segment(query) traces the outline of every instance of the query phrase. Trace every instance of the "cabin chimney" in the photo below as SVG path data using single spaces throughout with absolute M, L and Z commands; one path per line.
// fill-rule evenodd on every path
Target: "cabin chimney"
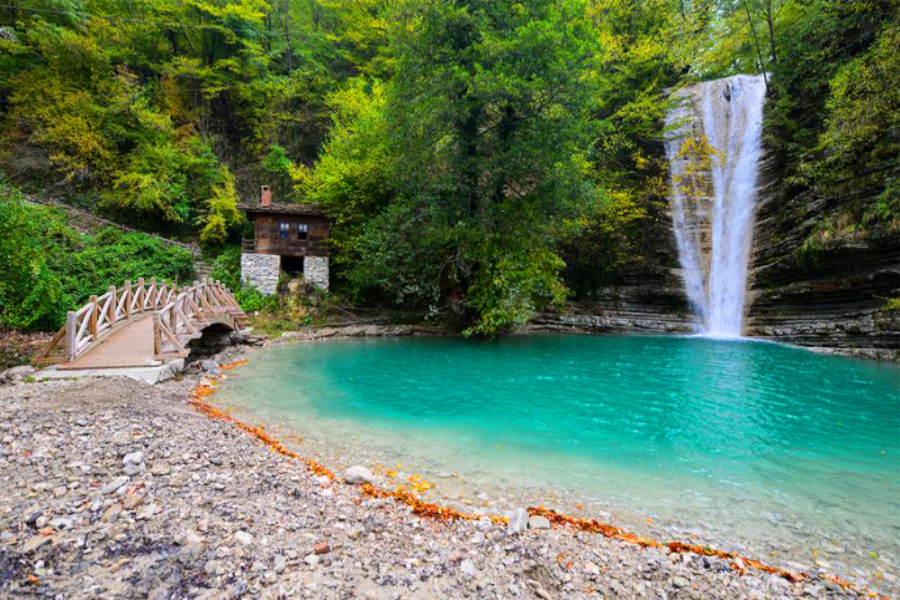
M 269 207 L 271 204 L 271 188 L 267 185 L 262 185 L 261 192 L 260 203 L 262 207 Z

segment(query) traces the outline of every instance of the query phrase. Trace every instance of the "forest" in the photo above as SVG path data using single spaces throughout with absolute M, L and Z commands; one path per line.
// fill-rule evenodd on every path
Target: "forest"
M 789 193 L 832 194 L 849 180 L 872 191 L 859 202 L 844 202 L 807 240 L 809 248 L 900 231 L 900 25 L 896 0 L 165 0 L 3 0 L 0 17 L 0 325 L 25 330 L 58 328 L 67 310 L 122 279 L 153 275 L 190 280 L 190 257 L 130 234 L 107 232 L 89 237 L 70 231 L 52 210 L 36 207 L 26 199 L 47 196 L 141 231 L 200 244 L 209 261 L 233 255 L 248 227 L 236 205 L 256 198 L 261 184 L 272 185 L 277 200 L 315 203 L 331 216 L 334 291 L 359 306 L 398 306 L 446 319 L 468 333 L 490 335 L 522 324 L 535 310 L 561 306 L 646 261 L 668 204 L 663 120 L 673 103 L 673 91 L 692 83 L 739 73 L 766 73 L 765 144 Z

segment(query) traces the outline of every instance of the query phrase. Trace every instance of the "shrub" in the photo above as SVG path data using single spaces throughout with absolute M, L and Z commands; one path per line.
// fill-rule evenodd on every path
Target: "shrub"
M 29 205 L 17 191 L 0 181 L 0 260 L 4 266 L 0 273 L 0 325 L 24 331 L 54 330 L 63 324 L 66 312 L 82 305 L 93 295 L 103 294 L 110 285 L 120 286 L 125 280 L 154 277 L 176 283 L 187 283 L 193 279 L 194 271 L 191 254 L 183 248 L 167 246 L 151 236 L 139 233 L 126 233 L 114 228 L 107 228 L 92 236 L 79 234 L 67 225 L 62 214 L 54 209 Z

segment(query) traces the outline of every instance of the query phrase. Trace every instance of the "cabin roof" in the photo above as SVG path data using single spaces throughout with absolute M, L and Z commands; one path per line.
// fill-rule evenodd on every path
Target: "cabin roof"
M 256 213 L 261 214 L 280 214 L 303 215 L 323 217 L 327 216 L 324 211 L 317 207 L 309 204 L 299 203 L 273 203 L 268 206 L 264 206 L 259 203 L 241 203 L 237 207 L 244 211 L 249 215 Z

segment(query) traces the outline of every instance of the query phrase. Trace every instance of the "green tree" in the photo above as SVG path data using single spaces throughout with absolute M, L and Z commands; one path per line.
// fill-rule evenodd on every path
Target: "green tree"
M 558 275 L 562 264 L 555 252 L 556 243 L 575 229 L 579 213 L 597 197 L 588 181 L 591 119 L 595 86 L 591 70 L 597 49 L 582 3 L 541 1 L 529 3 L 472 1 L 405 5 L 390 43 L 396 57 L 395 71 L 386 94 L 384 134 L 390 141 L 394 197 L 387 210 L 361 228 L 365 249 L 350 278 L 358 285 L 375 287 L 396 298 L 435 306 L 448 304 L 473 320 L 469 332 L 491 334 L 521 322 L 536 308 L 566 298 Z M 414 286 L 405 268 L 387 268 L 383 259 L 398 255 L 415 257 Z

